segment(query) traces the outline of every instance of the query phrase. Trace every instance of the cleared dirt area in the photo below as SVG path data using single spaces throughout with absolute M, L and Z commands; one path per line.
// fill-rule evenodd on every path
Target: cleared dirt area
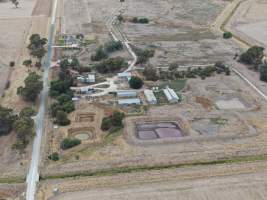
M 266 199 L 266 192 L 265 188 L 266 182 L 266 162 L 246 163 L 226 165 L 215 165 L 202 167 L 200 166 L 176 169 L 156 170 L 152 170 L 148 172 L 139 172 L 109 176 L 68 179 L 48 180 L 41 183 L 38 195 L 38 200 L 44 200 L 75 199 L 79 200 L 92 199 L 127 199 L 131 200 L 140 199 L 144 200 L 153 199 L 160 199 L 203 200 L 215 200 L 228 199 L 235 200 L 239 199 L 250 200 L 261 200 Z M 53 194 L 52 190 L 58 188 L 58 193 Z
M 0 184 L 0 199 L 5 200 L 22 199 L 23 197 L 23 193 L 24 189 L 25 189 L 23 184 L 17 185 L 19 184 L 15 185 L 6 185 L 2 184 L 1 186 Z
M 49 17 L 51 15 L 52 5 L 52 0 L 45 0 L 47 1 L 40 0 L 36 0 L 36 3 L 34 8 L 32 12 L 32 16 L 45 16 Z
M 249 41 L 250 44 L 257 44 L 262 46 L 267 47 L 267 36 L 266 34 L 267 16 L 263 14 L 267 8 L 267 2 L 262 0 L 246 0 L 241 3 L 233 16 L 229 22 L 226 27 L 227 28 L 231 30 L 239 37 L 244 40 Z
M 21 2 L 19 8 L 15 9 L 9 0 L 0 3 L 0 71 L 0 94 L 4 96 L 1 97 L 1 105 L 7 107 L 12 108 L 15 112 L 19 112 L 23 108 L 29 104 L 23 101 L 17 94 L 17 87 L 22 86 L 25 78 L 29 72 L 26 67 L 22 65 L 23 61 L 29 58 L 29 53 L 27 47 L 28 41 L 28 37 L 33 34 L 38 33 L 43 36 L 46 36 L 47 32 L 47 28 L 48 18 L 40 16 L 32 18 L 31 14 L 36 1 L 32 0 L 19 1 Z M 16 137 L 16 133 L 11 133 L 10 135 L 1 137 L 0 142 L 1 146 L 0 151 L 1 166 L 0 177 L 3 178 L 19 177 L 21 179 L 25 177 L 30 159 L 31 147 L 31 142 L 25 152 L 26 153 L 21 154 L 12 149 L 12 145 L 15 143 Z M 16 64 L 10 71 L 9 62 L 14 60 Z M 9 88 L 5 89 L 7 79 L 10 81 Z
M 216 17 L 224 8 L 228 3 L 227 1 L 215 0 L 200 0 L 186 1 L 188 0 L 176 1 L 170 0 L 168 1 L 159 1 L 155 2 L 149 1 L 128 1 L 126 10 L 122 15 L 129 20 L 121 25 L 122 30 L 125 32 L 130 41 L 131 41 L 138 46 L 145 47 L 150 47 L 156 49 L 156 55 L 150 62 L 155 66 L 162 67 L 174 62 L 181 64 L 187 64 L 191 65 L 212 63 L 223 58 L 226 60 L 230 60 L 235 53 L 239 51 L 230 41 L 225 41 L 219 36 L 214 35 L 210 30 L 210 24 L 214 21 Z M 146 17 L 150 20 L 149 24 L 136 24 L 129 22 L 133 17 Z

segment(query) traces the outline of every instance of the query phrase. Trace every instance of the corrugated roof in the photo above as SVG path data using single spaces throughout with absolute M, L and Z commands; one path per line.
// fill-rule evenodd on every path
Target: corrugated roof
M 141 100 L 137 98 L 133 98 L 135 99 L 122 99 L 118 100 L 118 104 L 123 105 L 139 104 L 141 104 Z

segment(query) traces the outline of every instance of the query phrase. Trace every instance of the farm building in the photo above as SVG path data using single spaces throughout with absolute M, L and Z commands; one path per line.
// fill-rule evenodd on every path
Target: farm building
M 123 106 L 132 105 L 140 105 L 141 104 L 141 100 L 139 98 L 136 98 L 132 99 L 122 99 L 118 100 L 118 104 Z
M 130 80 L 132 76 L 133 75 L 129 72 L 125 72 L 123 73 L 119 73 L 117 74 L 119 78 Z
M 87 87 L 83 87 L 79 88 L 79 89 L 78 93 L 85 94 L 92 94 L 94 91 L 94 89 L 90 87 L 86 86 Z
M 175 91 L 167 86 L 163 91 L 166 97 L 170 104 L 171 103 L 178 103 L 179 99 L 179 98 Z
M 145 91 L 144 89 L 144 94 L 149 104 L 157 104 L 157 100 L 152 90 L 146 89 Z
M 93 74 L 88 74 L 88 76 L 81 76 L 77 77 L 77 80 L 83 83 L 95 83 L 96 79 L 95 81 L 95 75 Z
M 122 90 L 117 92 L 117 96 L 120 98 L 127 97 L 136 97 L 137 96 L 137 92 L 132 90 Z

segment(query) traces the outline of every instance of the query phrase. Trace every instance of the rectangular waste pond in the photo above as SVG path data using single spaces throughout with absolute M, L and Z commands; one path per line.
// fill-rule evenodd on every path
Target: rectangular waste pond
M 143 122 L 139 123 L 140 122 L 136 123 L 136 130 L 137 138 L 139 138 L 141 140 L 150 140 L 166 138 L 178 138 L 183 136 L 182 132 L 177 122 Z

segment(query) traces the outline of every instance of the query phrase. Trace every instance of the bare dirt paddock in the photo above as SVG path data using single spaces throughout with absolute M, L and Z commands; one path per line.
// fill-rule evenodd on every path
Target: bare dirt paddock
M 264 200 L 267 194 L 265 189 L 267 176 L 266 169 L 266 162 L 261 162 L 257 163 L 246 163 L 226 165 L 216 165 L 201 167 L 202 166 L 176 169 L 154 170 L 147 172 L 139 172 L 128 174 L 122 174 L 110 176 L 75 178 L 76 179 L 49 180 L 41 182 L 38 194 L 38 200 L 74 200 L 100 199 L 107 200 L 113 199 L 120 200 L 134 200 L 138 199 L 147 200 L 153 199 L 184 200 L 220 200 L 225 199 L 236 200 L 240 199 L 245 200 Z M 52 192 L 54 188 L 58 188 L 59 192 L 55 196 Z
M 267 16 L 264 14 L 267 8 L 267 2 L 263 0 L 246 0 L 241 3 L 233 16 L 226 27 L 227 28 L 231 30 L 239 37 L 247 41 L 252 44 L 257 44 L 262 46 L 267 47 L 267 37 L 266 33 L 267 29 L 266 30 L 267 24 Z

